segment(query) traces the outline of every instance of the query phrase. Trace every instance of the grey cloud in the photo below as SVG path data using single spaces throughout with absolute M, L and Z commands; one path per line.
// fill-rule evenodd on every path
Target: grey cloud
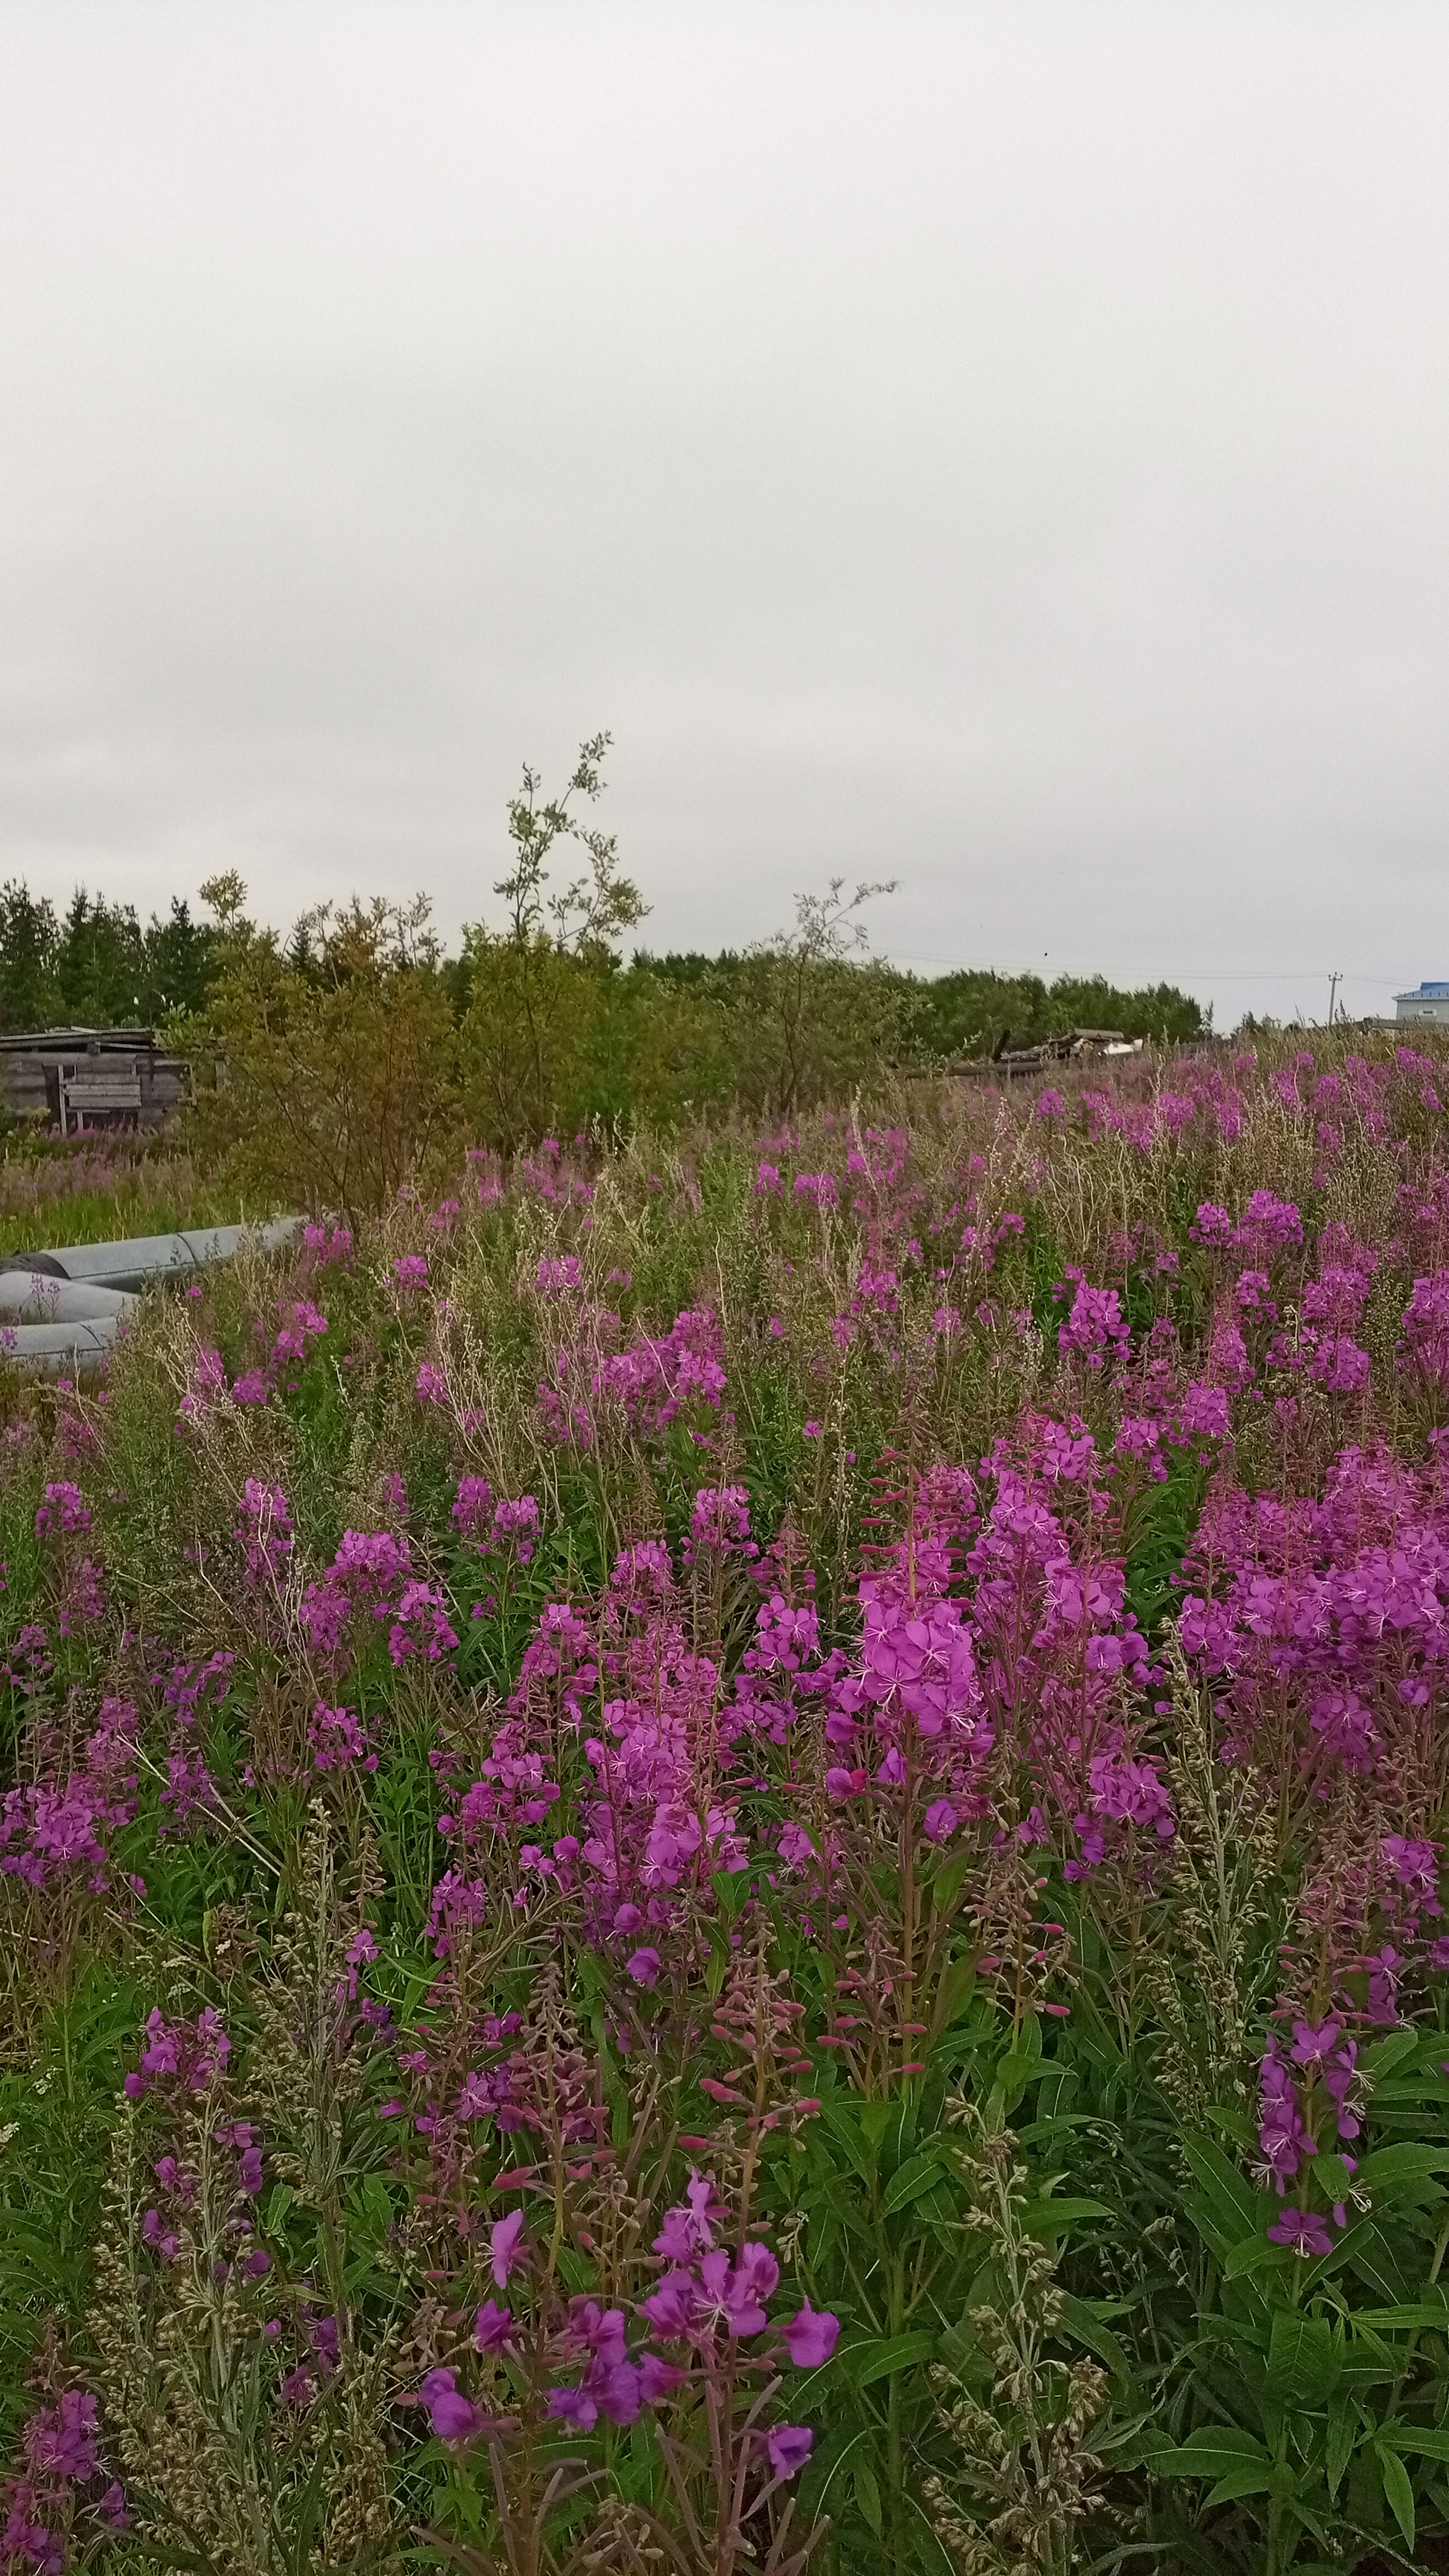
M 524 756 L 555 770 L 595 725 L 617 735 L 608 818 L 653 903 L 651 943 L 714 945 L 767 931 L 825 874 L 900 876 L 878 935 L 901 958 L 1174 976 L 1219 1006 L 1321 1010 L 1331 967 L 1350 971 L 1349 1007 L 1382 1008 L 1395 982 L 1449 970 L 1441 879 L 1449 773 L 1446 501 L 1449 23 L 1438 6 L 1211 5 L 817 5 L 401 6 L 0 4 L 0 866 L 62 897 L 79 875 L 148 906 L 232 863 L 279 921 L 322 894 L 427 886 L 448 932 L 488 906 L 506 793 Z

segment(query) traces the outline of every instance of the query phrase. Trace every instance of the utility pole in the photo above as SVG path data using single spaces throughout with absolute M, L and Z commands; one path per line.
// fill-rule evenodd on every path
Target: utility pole
M 1336 988 L 1341 976 L 1339 972 L 1334 972 L 1331 977 L 1330 996 L 1329 1027 L 1333 1026 L 1335 1015 L 1335 1008 Z

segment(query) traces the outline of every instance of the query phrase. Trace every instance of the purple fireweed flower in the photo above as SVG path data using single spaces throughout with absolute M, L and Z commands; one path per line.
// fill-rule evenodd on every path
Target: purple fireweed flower
M 753 1560 L 760 1554 L 750 1529 L 750 1499 L 747 1487 L 732 1485 L 722 1488 L 698 1488 L 689 1528 L 684 1541 L 683 1556 L 686 1566 L 693 1566 L 704 1551 L 712 1551 Z
M 453 2369 L 435 2368 L 425 2375 L 417 2392 L 417 2400 L 427 2409 L 435 2436 L 445 2443 L 461 2445 L 471 2439 L 481 2427 L 484 2419 L 479 2409 L 458 2389 L 456 2373 Z
M 747 2337 L 763 2332 L 768 2321 L 763 2303 L 779 2284 L 779 2265 L 767 2247 L 758 2243 L 745 2243 L 733 2265 L 723 2248 L 704 2254 L 697 2268 L 705 2318 L 732 2337 Z
M 599 2407 L 593 2395 L 580 2385 L 559 2385 L 547 2392 L 546 2411 L 550 2416 L 568 2422 L 577 2432 L 586 2433 L 592 2430 L 598 2419 Z
M 770 2465 L 778 2478 L 792 2479 L 807 2463 L 813 2444 L 813 2433 L 808 2427 L 780 2426 L 772 2429 L 765 2438 Z
M 535 1496 L 525 1495 L 514 1499 L 500 1498 L 495 1506 L 485 1552 L 492 1554 L 512 1543 L 515 1547 L 520 1565 L 531 1563 L 540 1522 L 540 1509 Z
M 524 2216 L 520 2208 L 493 2224 L 490 2230 L 490 2266 L 493 2280 L 499 2289 L 506 2287 L 510 2274 L 525 2257 L 522 2242 L 524 2231 Z
M 66 2390 L 55 2408 L 43 2409 L 31 2417 L 25 2428 L 25 2451 L 30 2468 L 37 2474 L 63 2477 L 78 2483 L 88 2482 L 98 2471 L 98 2399 L 88 2391 Z
M 1289 2056 L 1295 2064 L 1315 2070 L 1321 2068 L 1334 2051 L 1342 2034 L 1343 2024 L 1339 2017 L 1331 2015 L 1321 2024 L 1316 2026 L 1300 2019 L 1293 2022 L 1293 2043 Z
M 829 2361 L 835 2349 L 840 2330 L 839 2319 L 830 2311 L 813 2311 L 807 2303 L 794 2317 L 785 2321 L 781 2329 L 793 2365 L 802 2368 L 815 2368 Z
M 127 2074 L 123 2088 L 131 2098 L 141 2098 L 151 2083 L 178 2077 L 191 2092 L 203 2091 L 217 2072 L 224 2070 L 232 2045 L 214 2009 L 204 2008 L 192 2031 L 183 2023 L 173 2028 L 165 2022 L 158 2008 L 153 2008 L 146 2024 L 146 2041 L 138 2069 Z
M 692 2171 L 686 2189 L 686 2204 L 671 2208 L 666 2214 L 659 2234 L 653 2241 L 653 2250 L 675 2263 L 690 2263 L 700 2253 L 710 2250 L 714 2244 L 712 2220 L 724 2215 L 721 2206 L 714 2202 L 714 2177 Z
M 500 2351 L 508 2340 L 512 2325 L 511 2311 L 490 2299 L 477 2309 L 474 2338 L 479 2351 Z
M 1271 2181 L 1281 2195 L 1297 2173 L 1302 2158 L 1316 2151 L 1303 2121 L 1296 2084 L 1289 2068 L 1279 2056 L 1277 2038 L 1272 2036 L 1260 2068 L 1260 2119 L 1259 2142 L 1265 2178 Z
M 1094 1288 L 1081 1278 L 1077 1280 L 1071 1311 L 1059 1330 L 1059 1347 L 1064 1354 L 1080 1354 L 1089 1368 L 1101 1370 L 1106 1358 L 1114 1357 L 1127 1347 L 1128 1329 L 1117 1290 Z
M 62 1481 L 46 1484 L 43 1500 L 35 1513 L 35 1531 L 38 1538 L 53 1533 L 66 1535 L 88 1531 L 91 1526 L 91 1514 L 79 1489 L 74 1483 Z
M 641 2302 L 641 2312 L 666 2340 L 680 2340 L 691 2333 L 700 2310 L 695 2280 L 689 2272 L 673 2271 L 664 2275 L 651 2295 Z
M 1315 2259 L 1331 2251 L 1332 2239 L 1327 2221 L 1319 2212 L 1289 2207 L 1269 2229 L 1268 2236 L 1273 2243 L 1287 2247 L 1303 2259 Z
M 865 1789 L 868 1783 L 866 1771 L 862 1768 L 848 1770 L 839 1765 L 828 1768 L 825 1777 L 826 1791 L 833 1803 L 842 1804 Z
M 459 1483 L 451 1514 L 452 1522 L 463 1536 L 477 1537 L 486 1528 L 492 1512 L 493 1498 L 491 1485 L 485 1477 L 464 1476 Z
M 624 2315 L 620 2309 L 602 2310 L 595 2301 L 576 2297 L 570 2304 L 568 2343 L 590 2356 L 580 2383 L 555 2387 L 548 2399 L 549 2411 L 574 2424 L 577 2429 L 589 2430 L 600 2412 L 615 2425 L 626 2426 L 636 2421 L 642 2404 L 641 2371 L 627 2356 Z
M 355 1762 L 368 1771 L 376 1771 L 379 1757 L 371 1748 L 370 1734 L 363 1722 L 354 1712 L 342 1706 L 330 1707 L 319 1703 L 307 1731 L 308 1741 L 313 1749 L 313 1766 L 320 1773 L 343 1770 Z
M 1397 1884 L 1414 1897 L 1425 1912 L 1438 1915 L 1442 1910 L 1438 1897 L 1438 1845 L 1427 1839 L 1411 1839 L 1396 1835 L 1388 1835 L 1382 1838 L 1381 1851 Z

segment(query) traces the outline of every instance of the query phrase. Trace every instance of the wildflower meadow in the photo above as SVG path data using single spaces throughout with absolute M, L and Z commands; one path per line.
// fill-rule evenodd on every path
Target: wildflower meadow
M 297 1251 L 152 1298 L 103 1379 L 6 1389 L 0 1433 L 0 2399 L 0 2568 L 247 2576 L 452 2567 L 480 2576 L 1003 2576 L 1449 2567 L 1449 1927 L 1443 1908 L 1449 1625 L 1449 1140 L 1440 1056 L 1343 1036 L 1143 1059 L 1034 1088 L 914 1085 L 893 1110 L 465 1158 L 439 1190 L 406 1183 L 375 1218 L 315 1214 Z

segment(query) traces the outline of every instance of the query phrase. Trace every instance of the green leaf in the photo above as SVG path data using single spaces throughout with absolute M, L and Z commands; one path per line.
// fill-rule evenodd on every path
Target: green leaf
M 1016 2140 L 1023 2146 L 1045 2145 L 1063 2131 L 1076 2128 L 1100 2126 L 1092 2114 L 1063 2111 L 1014 2129 Z
M 275 2234 L 295 2200 L 295 2192 L 290 2185 L 278 2183 L 273 2186 L 268 2198 L 263 2230 L 268 2234 Z M 389 2203 L 389 2222 L 391 2214 Z
M 975 1980 L 975 1969 L 972 1961 L 968 1958 L 955 1961 L 942 1971 L 937 1988 L 936 2016 L 939 2036 L 932 2044 L 932 2052 L 938 2050 L 956 2024 L 956 2015 L 964 2000 L 971 1996 Z
M 1322 2258 L 1311 2279 L 1344 2261 L 1387 2304 L 1408 2304 L 1409 2285 L 1405 2279 L 1394 2247 L 1374 2218 L 1354 2224 L 1329 2257 Z
M 878 2148 L 898 2107 L 888 2099 L 874 2098 L 859 2103 L 857 2115 L 861 2132 L 870 2147 Z
M 822 2119 L 834 2142 L 862 2180 L 869 2177 L 869 2160 L 854 2106 L 837 2095 L 827 2095 L 823 2102 Z
M 872 2339 L 853 2347 L 845 2357 L 852 2366 L 851 2375 L 857 2388 L 862 2390 L 885 2377 L 891 2376 L 930 2358 L 936 2349 L 935 2335 L 925 2330 L 918 2330 L 887 2339 Z
M 810 2200 L 812 2226 L 820 2222 L 821 2210 L 828 2211 L 838 2225 L 848 2232 L 867 2239 L 873 2238 L 874 2226 L 867 2197 L 857 2186 L 854 2177 L 847 2174 L 829 2176 Z
M 385 2240 L 393 2218 L 392 2203 L 385 2183 L 379 2175 L 370 2172 L 362 2180 L 353 2203 L 353 2224 L 361 2242 L 369 2251 Z M 275 2202 L 283 2186 L 272 2196 Z
M 1222 2217 L 1228 2221 L 1233 2242 L 1255 2226 L 1259 2212 L 1259 2197 L 1234 2165 L 1213 2140 L 1199 2133 L 1186 2133 L 1182 2145 L 1192 2171 Z
M 1061 2293 L 1059 2299 L 1061 2326 L 1072 2338 L 1084 2345 L 1106 2363 L 1113 2376 L 1125 2384 L 1132 2380 L 1132 2366 L 1126 2351 L 1119 2340 L 1094 2312 L 1093 2306 L 1071 2294 Z
M 1003 2108 L 1009 2113 L 1019 2103 L 1034 2073 L 1037 2060 L 1019 2051 L 1012 2051 L 1000 2060 L 995 2071 L 995 2088 L 1000 2094 Z
M 1420 2034 L 1412 2030 L 1400 2030 L 1386 2038 L 1363 2049 L 1360 2053 L 1359 2064 L 1376 2086 L 1392 2069 L 1414 2054 L 1420 2043 Z
M 975 1856 L 973 1846 L 967 1841 L 935 1873 L 930 1883 L 930 1899 L 933 1909 L 939 1912 L 948 1912 L 954 1904 Z
M 1070 2113 L 1069 2107 L 1080 2090 L 1080 2078 L 1075 2070 L 1052 2059 L 1045 2066 L 1041 2077 L 1037 2103 L 1038 2124 L 1046 2124 L 1070 2117 L 1074 2120 L 1085 2120 L 1091 2115 Z
M 1330 2497 L 1334 2499 L 1355 2445 L 1359 2428 L 1358 2412 L 1351 2398 L 1343 2396 L 1334 2401 L 1329 2409 L 1325 2461 L 1327 2483 Z
M 1409 2548 L 1413 2548 L 1415 2537 L 1415 2509 L 1412 2483 L 1401 2459 L 1382 2443 L 1375 2441 L 1374 2451 L 1381 2473 L 1385 2496 Z
M 1387 2446 L 1395 2451 L 1443 2462 L 1449 2462 L 1449 2427 L 1420 2427 L 1395 2422 L 1379 2426 L 1375 2446 Z
M 1413 2185 L 1449 2169 L 1449 2148 L 1401 2142 L 1375 2150 L 1362 2160 L 1355 2178 L 1356 2184 L 1379 2195 L 1398 2186 Z
M 1327 2400 L 1341 2372 L 1341 2353 L 1327 2318 L 1281 2309 L 1273 2316 L 1268 2353 L 1268 2384 L 1271 2391 L 1297 2406 L 1317 2407 Z
M 1216 2480 L 1205 2501 L 1208 2506 L 1214 2506 L 1249 2495 L 1274 2490 L 1282 2483 L 1281 2476 L 1270 2463 L 1267 2467 L 1245 2464 Z
M 1255 2235 L 1232 2245 L 1223 2259 L 1223 2272 L 1225 2280 L 1235 2280 L 1259 2271 L 1283 2267 L 1289 2259 L 1285 2249 L 1268 2241 L 1265 2236 Z
M 878 2543 L 882 2538 L 883 2524 L 879 2485 L 872 2467 L 864 2457 L 858 2457 L 854 2465 L 853 2480 L 856 2501 L 863 2517 Z
M 941 2180 L 940 2157 L 948 2142 L 944 2139 L 938 2139 L 902 2166 L 892 2178 L 882 2198 L 882 2214 L 889 2216 Z
M 1354 2187 L 1355 2177 L 1350 2172 L 1342 2157 L 1336 2153 L 1321 2153 L 1314 2161 L 1312 2169 L 1313 2181 L 1320 2195 L 1331 2204 L 1347 2201 Z
M 1098 2201 L 1082 2198 L 1059 2198 L 1048 2196 L 1029 2203 L 1021 2213 L 1021 2225 L 1029 2233 L 1046 2238 L 1079 2221 L 1113 2216 L 1111 2210 Z
M 1351 2322 L 1357 2328 L 1378 2332 L 1394 2330 L 1434 2330 L 1449 2333 L 1449 2296 L 1436 2301 L 1428 2299 L 1385 2307 L 1351 2310 Z
M 1102 2124 L 1087 2110 L 1055 2110 L 1048 2120 L 1027 2120 L 1027 2128 L 1020 2128 L 1014 2133 L 1020 2146 L 1049 2146 L 1053 2138 L 1059 2138 L 1064 2128 L 1102 2128 Z
M 350 2296 L 360 2299 L 364 2293 L 386 2300 L 396 2300 L 398 2289 L 397 2276 L 386 2274 L 375 2268 L 370 2255 L 365 2252 L 343 2267 L 344 2282 Z
M 753 1873 L 749 1870 L 735 1871 L 719 1870 L 711 1873 L 710 1884 L 716 1903 L 723 1914 L 732 1919 L 742 1911 L 748 1898 L 756 1891 Z
M 1251 2469 L 1271 2472 L 1275 2463 L 1260 2440 L 1238 2427 L 1220 2425 L 1195 2428 L 1184 2444 L 1151 2455 L 1148 2463 L 1157 2475 L 1226 2478 Z
M 1239 2228 L 1235 2217 L 1231 2223 L 1225 2223 L 1220 2212 L 1202 2194 L 1190 2193 L 1183 2196 L 1182 2208 L 1209 2250 L 1220 2263 L 1225 2261 L 1240 2238 Z

